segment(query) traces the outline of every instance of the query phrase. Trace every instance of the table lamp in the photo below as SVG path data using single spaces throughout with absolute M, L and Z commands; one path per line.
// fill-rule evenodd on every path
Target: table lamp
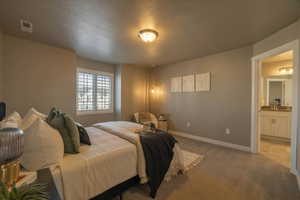
M 24 140 L 23 131 L 19 129 L 15 128 L 2 128 L 4 129 L 0 129 L 0 182 L 2 182 L 9 186 L 17 182 L 19 177 L 20 167 L 20 157 L 22 156 L 24 149 Z
M 163 121 L 167 120 L 166 119 L 165 114 L 159 114 L 158 120 Z

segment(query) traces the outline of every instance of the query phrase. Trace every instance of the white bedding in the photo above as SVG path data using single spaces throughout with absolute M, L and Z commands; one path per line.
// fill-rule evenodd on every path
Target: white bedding
M 110 122 L 98 123 L 93 126 L 103 130 L 104 130 L 110 133 L 127 140 L 132 143 L 136 145 L 137 150 L 138 174 L 141 180 L 141 183 L 145 183 L 147 182 L 146 167 L 145 159 L 143 149 L 141 144 L 139 135 L 134 132 L 137 130 L 142 129 L 142 125 L 136 123 L 125 121 L 111 121 L 113 122 Z M 165 177 L 165 180 L 170 180 L 172 176 L 177 175 L 179 171 L 184 171 L 184 162 L 182 153 L 180 148 L 178 144 L 175 144 L 174 151 L 174 155 L 169 169 Z
M 92 146 L 85 145 L 80 148 L 80 154 L 66 155 L 59 168 L 53 168 L 52 173 L 55 182 L 62 199 L 67 200 L 86 200 L 100 194 L 116 185 L 129 179 L 137 175 L 137 153 L 135 145 L 125 140 L 101 130 L 93 127 L 86 128 L 92 142 Z

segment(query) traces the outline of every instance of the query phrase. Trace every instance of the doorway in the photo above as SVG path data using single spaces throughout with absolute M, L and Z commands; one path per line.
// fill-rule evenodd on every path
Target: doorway
M 267 157 L 291 169 L 291 172 L 295 173 L 296 169 L 297 136 L 298 124 L 298 100 L 299 46 L 299 41 L 297 40 L 259 55 L 252 58 L 252 98 L 251 121 L 251 151 L 254 153 L 261 153 Z

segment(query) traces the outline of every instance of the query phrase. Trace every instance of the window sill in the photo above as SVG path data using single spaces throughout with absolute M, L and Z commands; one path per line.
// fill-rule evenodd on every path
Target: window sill
M 114 113 L 113 110 L 104 110 L 100 111 L 77 111 L 76 115 L 78 116 L 87 115 L 92 115 L 107 114 L 112 114 Z

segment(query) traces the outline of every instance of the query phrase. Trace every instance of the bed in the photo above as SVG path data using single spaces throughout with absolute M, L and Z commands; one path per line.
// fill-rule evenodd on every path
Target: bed
M 109 133 L 124 139 L 136 145 L 138 157 L 137 159 L 138 165 L 138 174 L 141 180 L 141 183 L 146 183 L 148 180 L 146 172 L 146 168 L 144 152 L 142 146 L 140 139 L 140 135 L 135 133 L 138 131 L 142 129 L 142 125 L 137 123 L 126 121 L 113 121 L 109 122 L 106 122 L 94 124 L 94 127 L 96 127 Z M 179 144 L 176 143 L 173 149 L 174 153 L 173 159 L 171 163 L 170 167 L 165 177 L 165 180 L 170 180 L 173 176 L 177 175 L 179 171 L 184 170 L 183 157 Z
M 137 175 L 137 154 L 135 145 L 130 143 L 125 140 L 101 130 L 93 127 L 86 128 L 92 142 L 92 146 L 84 145 L 80 147 L 81 154 L 66 155 L 59 167 L 52 167 L 51 171 L 57 188 L 62 199 L 69 200 L 86 200 L 94 197 L 123 182 Z
M 38 152 L 38 155 L 34 154 L 33 158 L 41 158 L 32 162 L 38 161 L 36 168 L 45 166 L 50 167 L 56 186 L 62 199 L 67 200 L 85 200 L 93 198 L 102 194 L 123 183 L 129 183 L 137 178 L 142 184 L 147 183 L 152 191 L 151 184 L 153 177 L 148 173 L 149 165 L 149 152 L 144 147 L 143 138 L 160 138 L 160 133 L 142 135 L 136 134 L 136 130 L 141 129 L 142 125 L 131 122 L 119 121 L 100 123 L 96 124 L 92 127 L 85 128 L 91 141 L 92 145 L 81 145 L 78 154 L 69 154 L 61 155 L 61 159 L 56 158 L 63 152 L 52 151 L 48 159 L 43 159 L 44 153 L 48 151 L 45 147 L 56 148 L 59 144 L 52 141 L 58 141 L 63 150 L 63 142 L 58 131 L 48 125 L 45 121 L 47 116 L 31 108 L 23 119 L 17 112 L 12 113 L 1 125 L 9 125 L 10 120 L 13 120 L 16 127 L 23 127 L 26 131 L 28 145 L 32 141 L 37 141 L 48 144 L 38 145 L 33 148 L 28 149 L 27 154 L 33 152 Z M 171 135 L 164 133 L 164 135 L 172 139 L 173 144 L 161 142 L 163 148 L 158 150 L 154 148 L 160 141 L 156 139 L 146 145 L 150 146 L 150 150 L 161 155 L 168 154 L 169 163 L 165 166 L 163 175 L 155 192 L 149 195 L 154 197 L 160 184 L 163 179 L 170 180 L 172 176 L 177 175 L 179 171 L 184 171 L 183 157 L 180 149 L 176 141 Z M 156 163 L 155 173 L 160 170 L 160 163 L 165 163 L 164 159 L 156 159 L 153 156 L 150 163 Z M 43 139 L 45 135 L 57 133 L 57 140 Z M 0 115 L 5 116 L 5 109 L 0 110 Z M 24 124 L 28 125 L 29 120 L 31 122 L 28 129 L 24 128 Z M 28 157 L 31 164 L 32 156 L 26 156 L 23 161 Z M 165 147 L 169 151 L 161 151 Z M 35 137 L 42 132 L 41 136 Z M 40 151 L 35 150 L 42 147 Z
M 94 127 L 90 127 L 86 128 L 92 142 L 92 146 L 84 145 L 80 147 L 80 154 L 71 155 L 67 155 L 59 167 L 54 167 L 51 169 L 58 190 L 62 199 L 69 200 L 86 200 L 102 194 L 110 189 L 131 179 L 138 177 L 141 184 L 147 183 L 146 167 L 144 154 L 140 143 L 138 134 L 134 132 L 142 127 L 137 123 L 118 121 L 120 122 L 108 122 L 95 124 Z M 173 175 L 177 175 L 180 170 L 183 170 L 183 162 L 181 152 L 179 146 L 176 144 L 174 148 L 174 155 L 169 169 L 165 177 L 165 180 L 169 181 Z

